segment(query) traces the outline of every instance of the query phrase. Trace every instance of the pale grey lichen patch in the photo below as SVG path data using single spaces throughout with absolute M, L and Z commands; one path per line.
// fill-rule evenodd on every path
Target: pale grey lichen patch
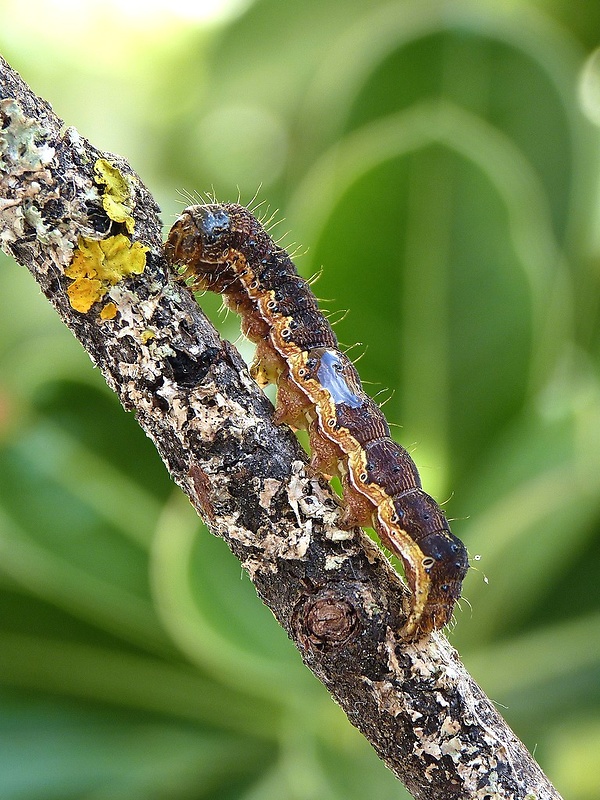
M 142 356 L 141 363 L 142 365 L 141 376 L 149 380 L 156 378 L 164 372 L 164 362 L 169 356 L 173 356 L 175 352 L 171 344 L 163 339 L 154 338 L 153 333 L 151 328 L 146 328 L 141 331 L 136 331 L 141 341 L 145 340 L 150 333 L 150 338 L 147 339 L 147 343 L 142 348 Z
M 162 299 L 158 286 L 156 293 L 143 301 L 130 289 L 121 283 L 117 283 L 108 290 L 107 294 L 117 305 L 121 317 L 120 336 L 129 333 L 137 337 L 148 328 Z
M 441 724 L 428 732 L 424 727 L 415 726 L 414 731 L 416 738 L 414 753 L 418 758 L 425 754 L 438 760 L 447 755 L 457 764 L 461 762 L 467 766 L 469 756 L 477 750 L 461 738 L 460 734 L 463 729 L 460 722 L 443 712 L 440 714 Z
M 491 770 L 487 776 L 487 785 L 476 791 L 476 786 L 472 788 L 475 790 L 473 796 L 478 800 L 496 800 L 496 798 L 506 798 L 506 794 L 501 792 L 502 788 L 499 783 L 499 777 L 497 771 Z
M 85 142 L 75 127 L 69 126 L 64 132 L 63 138 L 65 143 L 69 145 L 82 163 L 89 163 L 90 159 L 86 147 Z
M 205 399 L 207 392 L 204 388 L 190 394 L 189 406 L 193 413 L 192 417 L 188 424 L 190 430 L 197 431 L 204 442 L 212 442 L 217 434 L 221 431 L 223 418 L 228 419 L 228 434 L 240 442 L 244 437 L 246 432 L 255 427 L 257 422 L 248 415 L 240 404 L 217 391 L 210 394 L 215 407 L 220 411 L 216 417 L 213 409 L 208 406 Z
M 355 534 L 353 530 L 345 530 L 334 528 L 327 532 L 327 538 L 334 542 L 346 541 L 350 540 L 354 538 Z
M 287 488 L 287 494 L 290 505 L 300 526 L 305 526 L 310 533 L 314 530 L 314 523 L 318 522 L 325 538 L 334 543 L 356 541 L 356 530 L 343 530 L 338 527 L 342 512 L 341 506 L 332 501 L 332 495 L 315 475 L 311 467 L 302 461 L 295 461 L 292 465 L 291 475 Z M 345 562 L 354 556 L 361 545 L 357 543 L 355 547 L 347 547 L 344 552 L 336 552 L 325 555 L 325 570 L 331 571 L 340 569 Z M 361 535 L 361 544 L 365 537 Z
M 188 405 L 181 397 L 180 389 L 177 384 L 167 378 L 163 378 L 162 386 L 156 390 L 156 395 L 163 398 L 169 406 L 178 430 L 183 430 L 187 422 L 188 412 Z
M 11 254 L 9 247 L 10 243 L 16 241 L 20 236 L 24 235 L 24 216 L 19 200 L 9 200 L 4 198 L 0 198 L 0 218 L 2 221 L 2 230 L 0 230 L 0 246 L 5 253 Z
M 455 736 L 460 730 L 461 726 L 459 721 L 450 717 L 446 717 L 446 719 L 442 722 L 442 726 L 440 729 L 442 736 Z M 446 705 L 445 703 L 442 705 Z
M 69 265 L 80 234 L 96 239 L 101 237 L 89 223 L 86 201 L 98 199 L 98 193 L 91 179 L 75 168 L 64 174 L 58 172 L 58 149 L 61 144 L 60 135 L 36 119 L 26 116 L 16 98 L 0 99 L 0 247 L 11 256 L 11 246 L 26 237 L 31 237 L 41 245 L 55 264 L 63 267 Z M 72 128 L 64 132 L 70 144 L 78 138 Z M 54 206 L 52 212 L 47 211 Z
M 261 546 L 268 560 L 275 562 L 280 559 L 287 560 L 300 560 L 305 558 L 312 539 L 312 526 L 309 521 L 304 527 L 289 526 L 287 531 L 278 530 L 277 532 L 271 530 L 262 538 Z
M 304 558 L 311 540 L 311 532 L 308 527 L 300 528 L 289 522 L 283 529 L 279 526 L 276 531 L 269 525 L 262 525 L 255 532 L 238 523 L 239 514 L 235 513 L 222 516 L 215 526 L 215 532 L 248 548 L 261 548 L 261 560 L 257 562 L 255 556 L 250 556 L 244 562 L 244 566 L 250 569 L 255 575 L 257 571 L 267 572 L 272 574 L 278 571 L 277 561 L 291 559 L 296 560 Z M 213 487 L 213 500 L 218 499 L 218 475 L 210 476 L 215 480 Z M 222 497 L 226 501 L 226 487 Z
M 373 681 L 365 676 L 364 682 L 370 689 L 380 711 L 384 711 L 392 717 L 396 717 L 405 713 L 406 711 L 405 705 L 394 684 L 389 681 Z
M 392 674 L 401 674 L 402 668 L 397 653 L 397 648 L 398 642 L 395 634 L 390 627 L 386 631 L 385 641 L 383 645 L 384 650 L 387 657 L 387 662 L 389 669 Z
M 451 757 L 455 763 L 459 763 L 463 753 L 463 744 L 460 738 L 455 736 L 442 743 L 441 748 L 442 755 L 447 755 Z
M 234 513 L 223 517 L 212 526 L 215 534 L 227 539 L 232 539 L 246 547 L 250 547 L 256 544 L 256 535 L 245 527 L 236 523 L 239 518 L 239 513 Z
M 424 755 L 430 756 L 436 760 L 440 760 L 442 755 L 440 744 L 438 742 L 436 737 L 428 737 L 424 732 L 423 728 L 416 726 L 413 731 L 419 743 L 414 749 L 414 753 L 417 757 L 421 757 Z
M 255 556 L 251 556 L 245 559 L 242 559 L 242 565 L 249 575 L 250 579 L 254 581 L 259 574 L 276 574 L 278 571 L 277 563 L 269 562 L 267 564 Z
M 193 417 L 190 423 L 191 427 L 199 432 L 201 441 L 208 443 L 213 441 L 221 429 L 221 424 L 220 419 L 216 418 L 211 408 L 205 404 L 201 397 L 190 397 L 190 408 L 193 413 Z
M 332 504 L 330 495 L 324 490 L 310 468 L 303 461 L 293 461 L 292 469 L 287 491 L 289 501 L 299 523 L 303 524 L 304 520 L 317 519 L 325 525 L 334 528 L 340 517 L 340 507 Z M 351 539 L 354 533 L 350 532 L 340 532 L 343 539 Z
M 349 558 L 348 554 L 328 554 L 325 558 L 325 570 L 328 571 L 339 570 L 345 562 Z
M 25 117 L 18 101 L 13 98 L 8 98 L 0 101 L 0 110 L 4 117 L 9 119 L 9 123 L 0 130 L 0 172 L 15 175 L 21 175 L 27 172 L 36 172 L 51 163 L 55 155 L 55 148 L 49 145 L 50 131 L 33 119 Z
M 310 483 L 310 479 L 306 473 L 306 465 L 299 461 L 295 461 L 292 465 L 292 470 L 287 489 L 287 493 L 290 504 L 294 512 L 299 525 L 303 525 L 303 520 L 307 515 L 306 490 Z M 311 490 L 311 500 L 308 505 L 313 503 Z
M 436 658 L 437 647 L 445 640 L 441 634 L 433 632 L 430 636 L 407 646 L 407 651 L 411 657 L 411 672 L 414 679 L 435 681 L 436 688 L 447 688 L 454 687 L 459 676 L 458 671 L 451 668 L 440 674 L 439 662 Z
M 240 383 L 243 388 L 250 391 L 254 390 L 256 384 L 255 383 L 246 370 L 239 372 Z
M 268 510 L 273 498 L 284 484 L 289 504 L 293 511 L 295 519 L 280 519 L 276 530 L 268 524 L 262 526 L 253 534 L 235 524 L 235 520 L 227 519 L 227 537 L 247 546 L 260 546 L 262 556 L 259 560 L 253 555 L 244 560 L 244 567 L 254 576 L 259 572 L 273 573 L 277 571 L 277 563 L 282 560 L 305 560 L 312 541 L 316 523 L 321 528 L 334 524 L 339 514 L 338 506 L 332 505 L 331 500 L 310 468 L 303 461 L 295 461 L 292 465 L 291 473 L 287 483 L 269 477 L 257 486 L 257 493 L 260 498 L 260 506 Z M 327 569 L 339 568 L 349 556 L 337 553 L 332 555 L 327 563 Z
M 442 707 L 447 707 L 450 705 L 443 695 L 439 692 L 435 692 L 435 698 L 437 703 Z
M 261 506 L 267 511 L 270 509 L 272 501 L 282 485 L 282 481 L 272 478 L 268 478 L 264 480 L 262 487 L 259 491 L 259 501 Z
M 58 230 L 47 225 L 43 218 L 40 209 L 33 205 L 22 204 L 23 221 L 35 230 L 38 241 L 42 244 L 51 246 L 60 244 L 62 236 Z M 29 188 L 39 187 L 36 181 L 31 183 Z

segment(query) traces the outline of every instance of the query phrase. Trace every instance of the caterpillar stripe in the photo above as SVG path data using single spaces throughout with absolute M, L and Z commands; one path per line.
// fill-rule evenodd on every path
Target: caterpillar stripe
M 448 623 L 468 568 L 466 548 L 451 532 L 447 520 L 437 503 L 423 491 L 418 471 L 408 452 L 391 438 L 389 426 L 379 407 L 364 391 L 353 363 L 339 350 L 338 341 L 306 281 L 299 276 L 289 254 L 276 244 L 248 209 L 236 204 L 207 204 L 187 207 L 170 230 L 165 250 L 170 265 L 183 270 L 194 290 L 204 289 L 223 294 L 226 304 L 242 316 L 242 332 L 258 346 L 251 371 L 260 386 L 275 382 L 278 387 L 275 420 L 309 432 L 313 466 L 328 477 L 338 474 L 342 482 L 345 508 L 343 525 L 373 526 L 383 544 L 401 559 L 411 594 L 411 604 L 401 634 L 406 640 L 416 640 Z

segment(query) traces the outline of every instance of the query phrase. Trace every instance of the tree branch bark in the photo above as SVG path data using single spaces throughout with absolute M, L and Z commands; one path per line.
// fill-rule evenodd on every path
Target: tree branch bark
M 405 588 L 381 553 L 360 530 L 348 532 L 337 528 L 339 505 L 329 486 L 311 471 L 293 433 L 271 423 L 271 404 L 250 379 L 243 362 L 233 347 L 221 339 L 185 287 L 168 273 L 163 256 L 159 210 L 151 195 L 123 158 L 99 151 L 56 117 L 48 103 L 37 96 L 0 57 L 0 241 L 4 250 L 29 269 L 62 319 L 86 349 L 108 383 L 155 444 L 168 469 L 214 534 L 222 537 L 250 575 L 258 593 L 299 648 L 302 658 L 415 798 L 557 799 L 561 797 L 467 672 L 444 636 L 438 633 L 417 644 L 406 645 L 398 638 Z M 120 279 L 101 278 L 88 311 L 78 283 L 73 258 L 124 235 L 126 262 L 134 240 L 148 248 L 144 271 L 123 269 Z M 111 182 L 107 170 L 126 187 L 125 197 Z

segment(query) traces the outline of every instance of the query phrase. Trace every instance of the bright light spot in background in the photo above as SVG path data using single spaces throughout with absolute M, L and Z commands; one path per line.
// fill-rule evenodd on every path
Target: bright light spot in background
M 595 125 L 600 126 L 600 48 L 598 48 L 588 57 L 581 73 L 579 83 L 579 98 L 582 109 L 586 115 Z
M 128 156 L 140 171 L 151 176 L 157 162 L 155 148 L 162 145 L 142 128 L 146 121 L 152 124 L 153 102 L 163 100 L 167 82 L 177 77 L 169 71 L 177 62 L 182 47 L 195 69 L 194 105 L 201 107 L 205 64 L 205 49 L 214 31 L 242 14 L 255 0 L 0 0 L 0 51 L 15 68 L 23 70 L 24 76 L 39 94 L 49 99 L 58 114 L 101 147 Z M 177 108 L 166 103 L 159 111 L 162 116 L 177 114 Z M 272 125 L 268 121 L 261 127 L 269 142 L 273 143 Z M 160 67 L 163 62 L 167 70 L 162 85 Z M 252 131 L 261 125 L 250 120 Z M 263 177 L 255 179 L 253 173 L 251 181 L 257 185 Z M 155 192 L 161 175 L 155 176 Z M 241 177 L 232 184 L 242 183 Z
M 136 29 L 160 28 L 163 24 L 171 22 L 197 22 L 203 25 L 220 23 L 230 19 L 250 5 L 251 0 L 27 0 L 27 14 L 23 13 L 23 0 L 4 0 L 0 5 L 0 11 L 5 18 L 2 23 L 15 23 L 19 18 L 30 28 L 51 30 L 53 36 L 67 37 L 75 31 L 88 30 L 91 34 L 95 28 L 113 26 L 116 33 L 126 34 L 127 27 L 132 26 Z
M 102 48 L 110 48 L 111 42 L 105 38 L 113 34 L 121 43 L 125 37 L 133 41 L 140 35 L 168 35 L 170 29 L 181 29 L 195 24 L 199 27 L 211 27 L 225 22 L 238 15 L 251 4 L 253 0 L 82 0 L 17 0 L 0 0 L 0 42 L 4 39 L 9 43 L 13 34 L 24 43 L 27 38 L 33 43 L 36 39 L 49 41 L 56 46 L 62 45 L 71 51 L 79 45 L 89 58 L 102 58 Z M 110 60 L 104 52 L 106 67 L 110 69 Z
M 150 61 L 177 47 L 179 42 L 191 32 L 197 39 L 198 47 L 202 47 L 203 37 L 196 34 L 219 27 L 242 13 L 254 0 L 0 0 L 0 51 L 10 59 L 21 53 L 32 67 L 49 76 L 72 73 L 91 86 L 90 76 L 102 76 L 105 86 L 111 77 L 130 83 L 134 80 L 143 80 Z M 43 80 L 39 85 L 43 94 L 44 87 Z
M 247 0 L 127 0 L 122 3 L 117 0 L 111 0 L 108 4 L 114 6 L 115 10 L 126 15 L 137 22 L 141 20 L 143 25 L 147 19 L 152 24 L 158 24 L 165 19 L 176 18 L 186 21 L 204 23 L 219 23 L 230 19 L 250 4 Z M 101 5 L 107 5 L 103 1 Z
M 587 57 L 579 76 L 578 89 L 578 97 L 580 106 L 584 114 L 596 127 L 600 129 L 600 48 L 598 48 Z M 596 256 L 600 251 L 600 225 L 598 221 L 591 226 L 589 237 L 589 247 Z M 595 193 L 596 191 L 595 205 L 597 220 L 600 220 L 600 185 L 596 181 Z

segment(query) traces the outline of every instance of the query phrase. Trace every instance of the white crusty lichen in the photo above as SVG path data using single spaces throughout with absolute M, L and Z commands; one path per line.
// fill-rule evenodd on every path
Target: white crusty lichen
M 53 182 L 52 174 L 47 168 L 55 157 L 56 149 L 47 143 L 51 133 L 36 121 L 24 115 L 19 104 L 15 99 L 8 98 L 0 101 L 0 112 L 3 123 L 0 129 L 0 217 L 2 221 L 2 227 L 0 231 L 0 246 L 9 253 L 7 246 L 24 236 L 27 228 L 33 228 L 37 235 L 47 236 L 48 232 L 35 201 L 37 197 L 47 191 Z
M 69 264 L 79 235 L 84 229 L 93 237 L 99 237 L 88 225 L 85 204 L 87 200 L 98 197 L 97 189 L 91 181 L 75 170 L 70 174 L 57 175 L 57 134 L 38 120 L 27 115 L 15 98 L 4 98 L 0 103 L 0 247 L 11 256 L 11 244 L 25 238 L 30 242 L 37 240 L 56 263 L 62 266 Z M 48 201 L 58 201 L 61 205 L 60 218 L 44 212 Z M 63 135 L 71 141 L 74 132 L 70 129 Z M 68 197 L 62 196 L 61 185 L 68 188 Z
M 28 118 L 23 114 L 20 104 L 14 98 L 8 98 L 0 101 L 0 108 L 4 117 L 10 122 L 0 130 L 0 172 L 8 173 L 15 175 L 39 171 L 51 163 L 55 155 L 55 148 L 47 144 L 51 132 L 34 119 Z

